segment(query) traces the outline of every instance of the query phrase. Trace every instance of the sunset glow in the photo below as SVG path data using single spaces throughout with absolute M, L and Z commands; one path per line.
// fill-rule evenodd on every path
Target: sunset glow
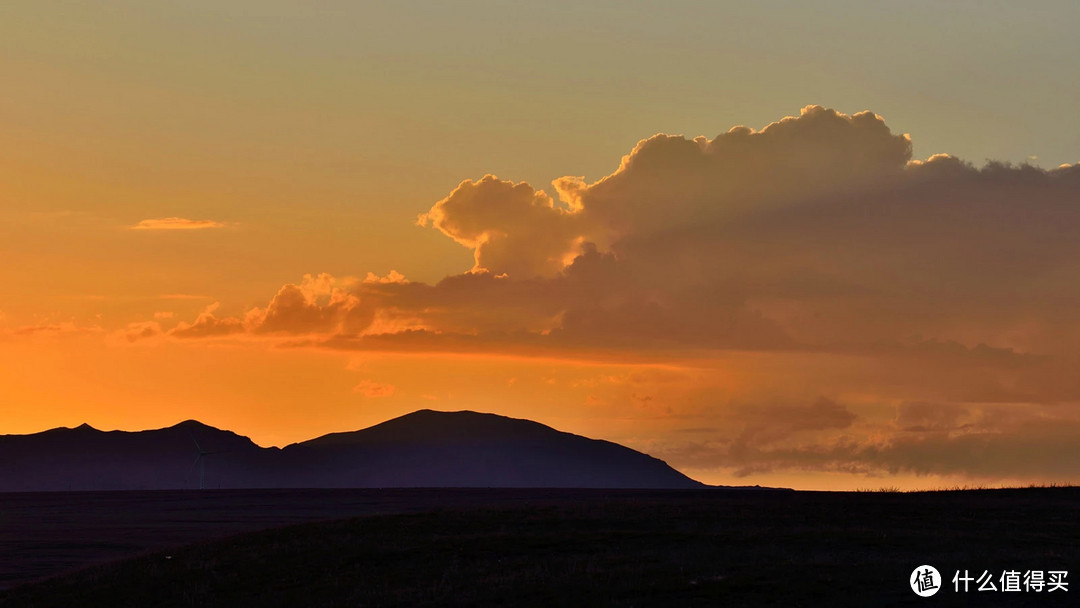
M 116 1 L 111 8 L 24 6 L 3 9 L 0 26 L 0 259 L 0 434 L 25 434 L 60 426 L 134 430 L 163 427 L 191 418 L 277 446 L 375 424 L 422 408 L 492 412 L 630 446 L 706 483 L 840 489 L 1080 482 L 1080 160 L 1075 5 L 1061 5 L 1055 18 L 1032 20 L 1006 14 L 973 19 L 921 2 L 928 15 L 901 33 L 875 31 L 887 10 L 836 3 L 827 12 L 844 24 L 792 7 L 784 18 L 846 32 L 854 49 L 822 49 L 820 62 L 791 67 L 800 40 L 730 40 L 765 9 L 726 9 L 709 30 L 680 2 L 662 25 L 649 10 L 591 9 L 565 16 L 541 8 L 472 6 L 464 15 L 437 4 L 398 39 L 388 33 L 406 9 L 330 4 L 197 2 L 155 7 Z M 1024 61 L 1055 65 L 1062 76 L 1033 82 Z M 997 48 L 1005 26 L 1024 52 Z M 840 55 L 856 58 L 837 71 L 823 68 Z M 937 54 L 960 54 L 951 68 L 934 63 Z

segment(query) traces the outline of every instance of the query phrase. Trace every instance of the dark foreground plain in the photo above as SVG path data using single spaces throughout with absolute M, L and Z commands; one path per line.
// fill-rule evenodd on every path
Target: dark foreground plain
M 139 553 L 121 561 L 96 565 L 0 591 L 0 606 L 143 606 L 598 605 L 639 606 L 994 605 L 1075 606 L 1079 589 L 1053 593 L 953 592 L 951 578 L 956 569 L 1000 574 L 1005 570 L 1067 570 L 1073 579 L 1080 560 L 1080 487 L 919 493 L 841 493 L 726 490 L 659 491 L 512 490 L 264 491 L 0 495 L 3 511 L 0 559 L 10 584 L 81 562 Z M 921 564 L 934 565 L 945 577 L 944 589 L 932 598 L 918 598 L 907 585 L 912 569 Z M 263 530 L 220 536 L 262 526 Z

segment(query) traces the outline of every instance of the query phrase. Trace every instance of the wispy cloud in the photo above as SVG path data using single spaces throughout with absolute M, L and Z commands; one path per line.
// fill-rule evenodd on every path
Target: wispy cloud
M 194 294 L 174 293 L 172 294 L 162 294 L 156 297 L 160 299 L 171 300 L 205 300 L 212 299 L 212 296 Z
M 371 380 L 363 380 L 353 388 L 353 391 L 361 394 L 368 398 L 388 397 L 393 395 L 396 388 L 394 385 L 375 382 Z
M 30 325 L 24 325 L 16 327 L 0 329 L 0 337 L 46 337 L 79 334 L 99 334 L 105 331 L 100 325 L 80 325 L 73 321 L 65 321 L 63 322 L 42 322 Z
M 177 217 L 165 217 L 167 218 L 145 219 L 130 227 L 134 230 L 192 230 L 222 228 L 226 224 L 211 220 L 199 220 Z

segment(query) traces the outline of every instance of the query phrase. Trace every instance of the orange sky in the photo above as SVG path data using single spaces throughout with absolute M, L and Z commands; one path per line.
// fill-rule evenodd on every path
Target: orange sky
M 703 482 L 843 489 L 1080 481 L 1080 357 L 1080 167 L 1076 117 L 1061 110 L 1075 79 L 1041 79 L 1024 89 L 978 80 L 950 81 L 950 69 L 1028 79 L 1024 60 L 1074 62 L 1067 15 L 1031 21 L 1009 9 L 975 18 L 951 41 L 934 33 L 958 15 L 908 20 L 909 35 L 932 42 L 901 56 L 889 47 L 899 32 L 881 31 L 807 59 L 801 42 L 682 36 L 702 24 L 764 31 L 791 18 L 823 36 L 835 26 L 821 15 L 701 14 L 677 1 L 666 16 L 585 5 L 591 29 L 535 10 L 561 44 L 507 27 L 524 7 L 484 17 L 357 8 L 253 7 L 240 2 L 180 8 L 116 3 L 115 10 L 19 8 L 0 22 L 0 78 L 13 85 L 0 106 L 0 433 L 26 433 L 87 422 L 99 428 L 144 429 L 196 418 L 273 446 L 366 426 L 421 408 L 483 411 L 525 418 L 647 451 Z M 852 31 L 872 32 L 883 16 L 869 8 L 843 12 Z M 996 37 L 1007 23 L 1013 53 L 1002 55 Z M 808 99 L 832 100 L 846 112 L 802 104 Z M 861 56 L 859 69 L 840 57 Z

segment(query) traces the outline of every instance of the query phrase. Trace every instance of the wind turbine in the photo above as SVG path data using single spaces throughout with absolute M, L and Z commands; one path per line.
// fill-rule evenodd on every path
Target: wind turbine
M 199 489 L 204 490 L 205 472 L 205 457 L 209 455 L 217 453 L 218 452 L 204 450 L 195 438 L 191 437 L 197 449 L 198 453 L 192 467 L 192 471 L 197 465 L 199 468 Z

